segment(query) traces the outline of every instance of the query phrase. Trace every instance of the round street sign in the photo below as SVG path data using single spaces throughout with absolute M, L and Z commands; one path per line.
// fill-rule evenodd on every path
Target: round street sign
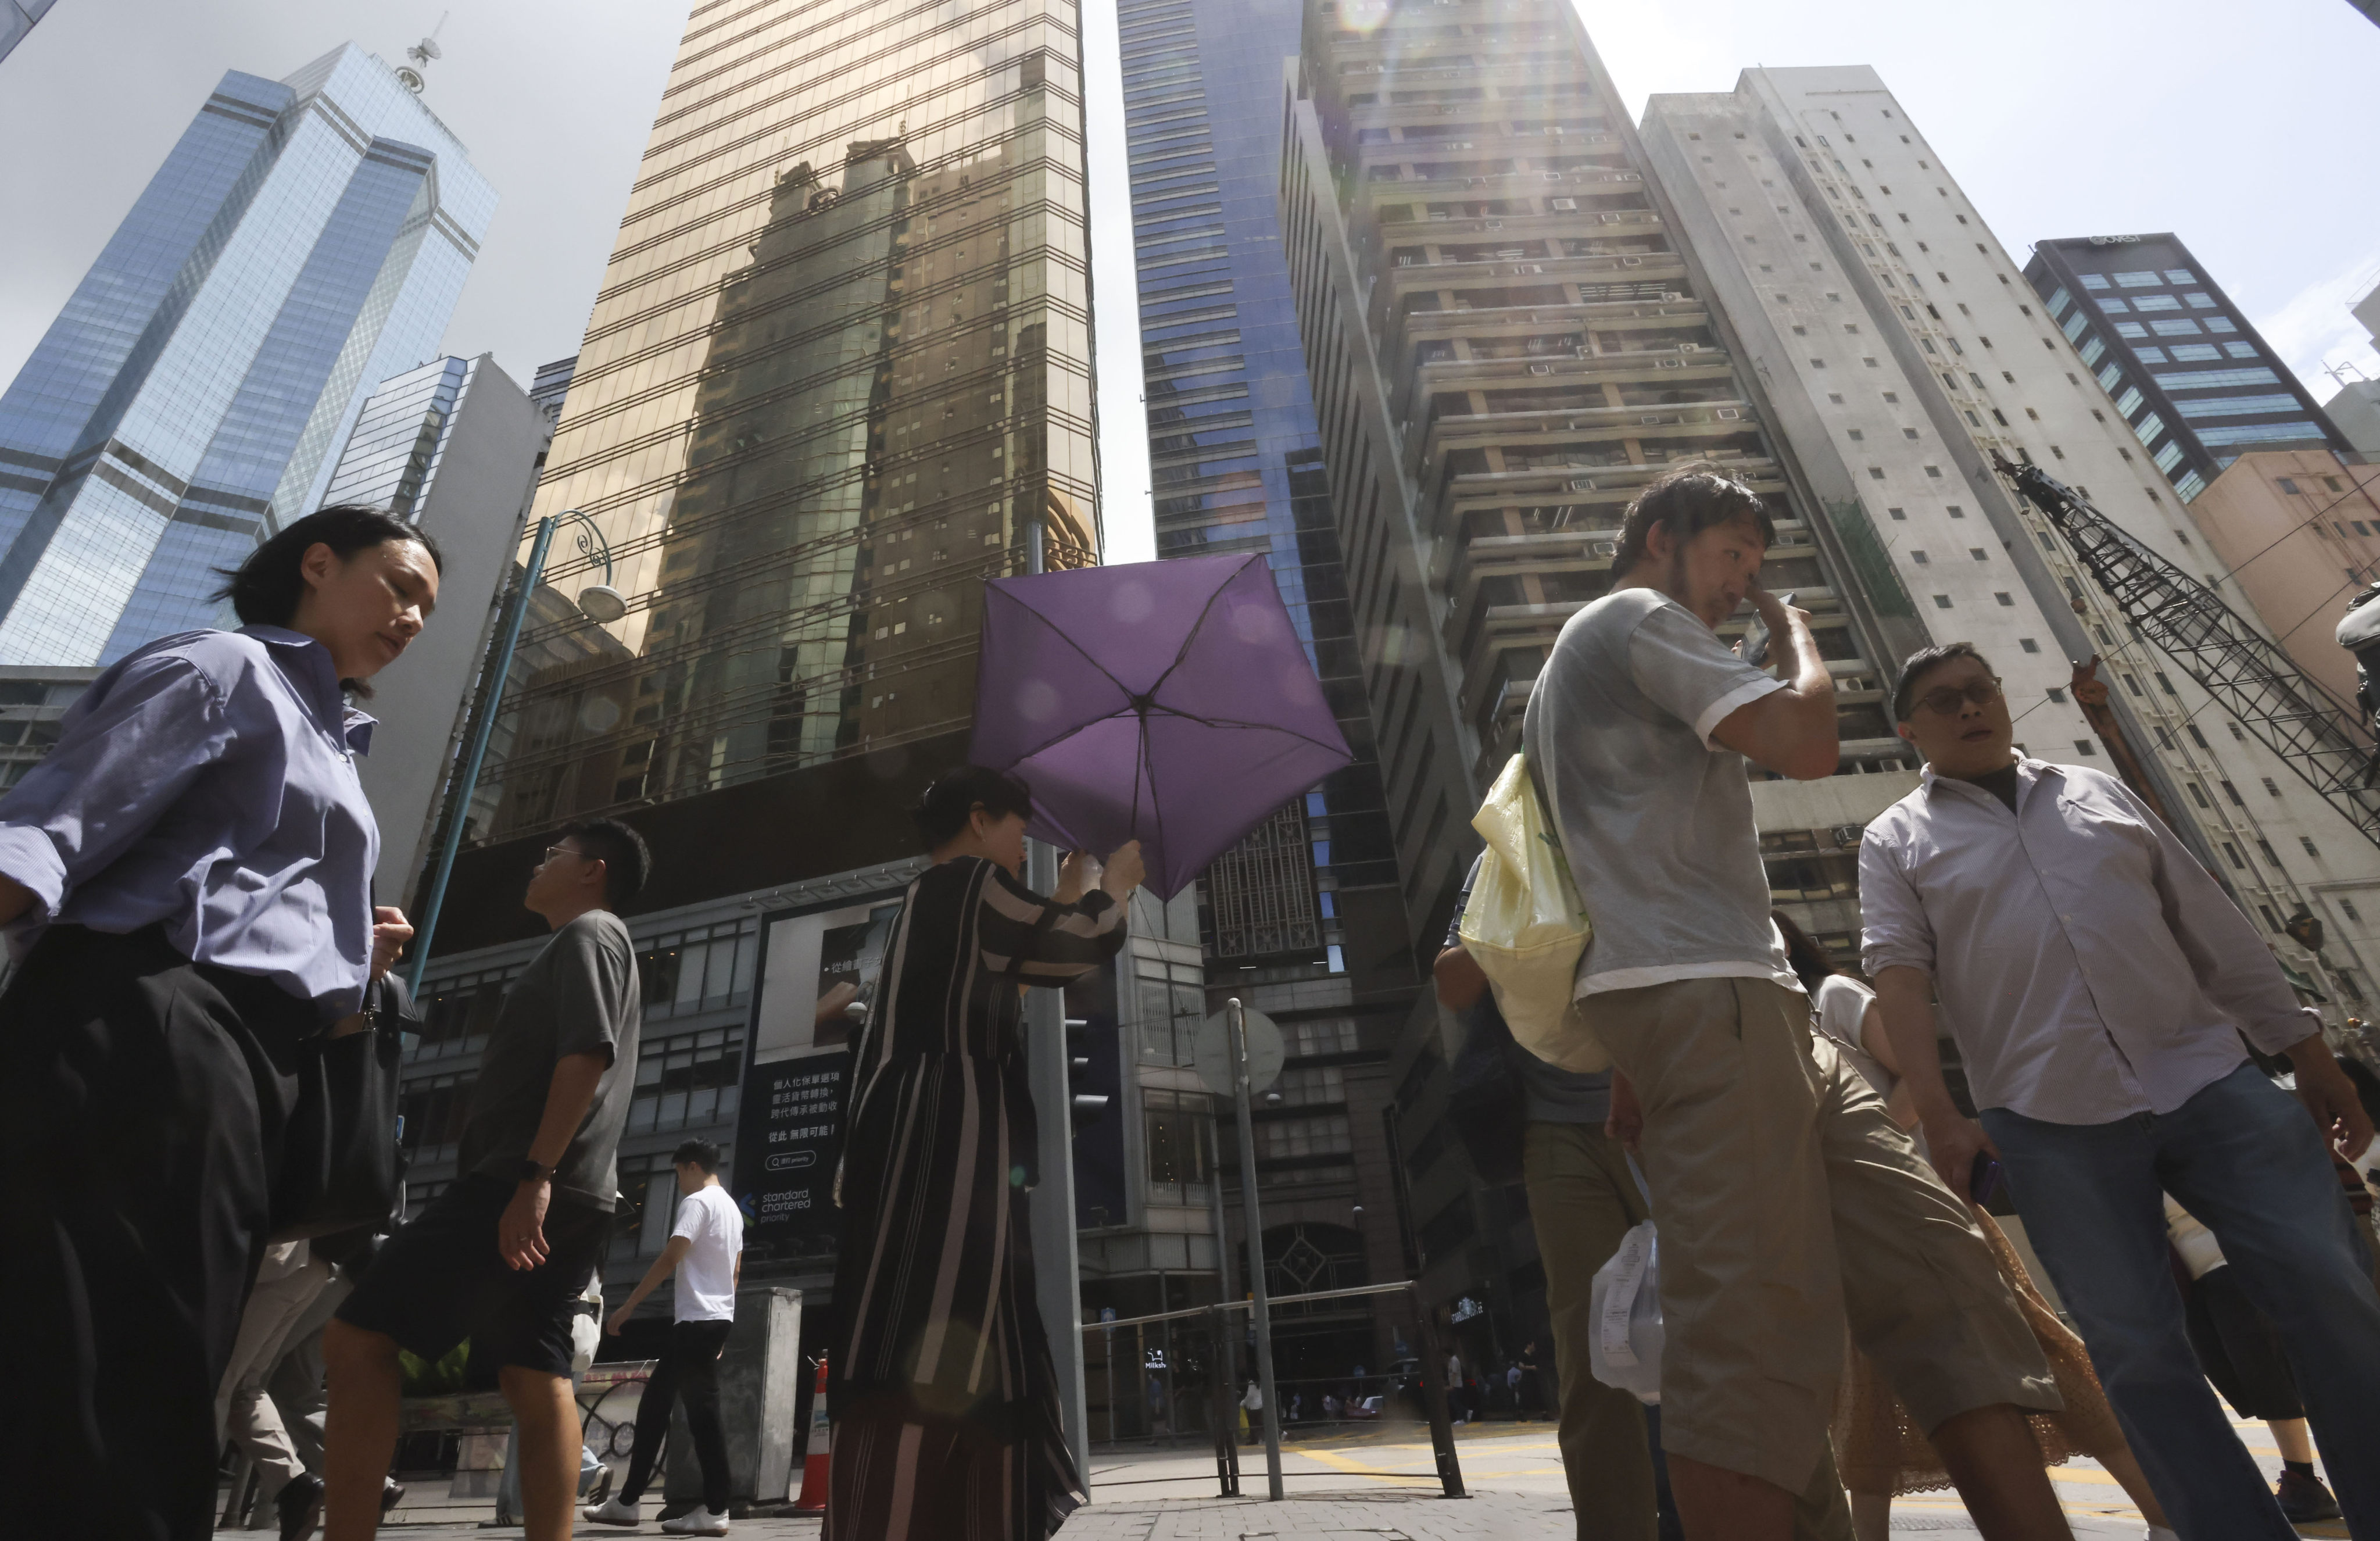
M 1203 1084 L 1216 1095 L 1229 1098 L 1234 1095 L 1233 1069 L 1229 1050 L 1228 1007 L 1207 1017 L 1194 1034 L 1194 1064 Z M 1251 1008 L 1244 1011 L 1251 1096 L 1262 1096 L 1278 1079 L 1284 1059 L 1284 1044 L 1278 1025 L 1266 1014 Z

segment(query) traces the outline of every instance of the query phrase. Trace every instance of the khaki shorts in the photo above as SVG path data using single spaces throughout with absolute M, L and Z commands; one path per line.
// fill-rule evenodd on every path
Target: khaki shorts
M 1825 1458 L 1835 1393 L 1844 1365 L 1844 1322 L 1925 1431 L 1963 1412 L 2001 1402 L 2050 1412 L 2062 1406 L 2043 1355 L 1979 1232 L 1857 1072 L 1811 1026 L 1808 998 L 1764 979 L 1716 977 L 1598 994 L 1588 1001 L 1598 1033 L 1635 1087 L 1644 1110 L 1643 1161 L 1658 1208 L 1663 1324 L 1662 1434 L 1665 1450 L 1801 1493 Z

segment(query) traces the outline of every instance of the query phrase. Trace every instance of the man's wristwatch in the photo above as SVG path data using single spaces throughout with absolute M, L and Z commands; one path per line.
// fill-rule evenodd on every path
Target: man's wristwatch
M 530 1158 L 524 1157 L 516 1164 L 515 1174 L 517 1181 L 523 1183 L 542 1183 L 550 1181 L 553 1169 Z

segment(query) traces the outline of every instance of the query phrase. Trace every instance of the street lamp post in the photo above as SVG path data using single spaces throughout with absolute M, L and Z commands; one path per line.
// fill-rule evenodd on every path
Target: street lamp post
M 480 687 L 482 699 L 471 734 L 461 776 L 451 791 L 447 803 L 446 826 L 423 911 L 416 922 L 412 961 L 407 978 L 409 993 L 419 996 L 435 928 L 458 850 L 529 601 L 541 575 L 553 537 L 565 525 L 579 525 L 575 542 L 581 553 L 602 562 L 604 580 L 581 591 L 577 601 L 581 613 L 601 625 L 620 620 L 627 611 L 625 598 L 612 586 L 613 572 L 608 543 L 599 527 L 582 511 L 572 509 L 539 521 L 528 563 L 509 602 L 497 642 Z

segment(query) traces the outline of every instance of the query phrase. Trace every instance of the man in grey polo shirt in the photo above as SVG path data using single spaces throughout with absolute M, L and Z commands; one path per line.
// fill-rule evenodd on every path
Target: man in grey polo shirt
M 2021 1409 L 2060 1405 L 2046 1364 L 1964 1204 L 1945 1189 L 1856 1072 L 1810 1029 L 1810 1007 L 1772 924 L 1745 760 L 1801 781 L 1831 775 L 1839 760 L 1832 684 L 1803 616 L 1758 587 L 1757 574 L 1774 528 L 1758 496 L 1712 470 L 1682 467 L 1654 480 L 1626 511 L 1613 564 L 1614 589 L 1569 619 L 1534 687 L 1524 721 L 1525 749 L 1547 786 L 1573 878 L 1595 928 L 1574 987 L 1585 1015 L 1615 1066 L 1613 1131 L 1641 1147 L 1661 1227 L 1662 1438 L 1680 1514 L 1693 1541 L 1780 1541 L 1790 1535 L 1849 1535 L 1848 1516 L 1828 1447 L 1828 1425 L 1844 1359 L 1844 1319 L 1934 1442 L 1984 1534 L 1995 1540 L 2070 1535 Z M 1772 632 L 1780 678 L 1745 664 L 1715 633 L 1748 597 Z

